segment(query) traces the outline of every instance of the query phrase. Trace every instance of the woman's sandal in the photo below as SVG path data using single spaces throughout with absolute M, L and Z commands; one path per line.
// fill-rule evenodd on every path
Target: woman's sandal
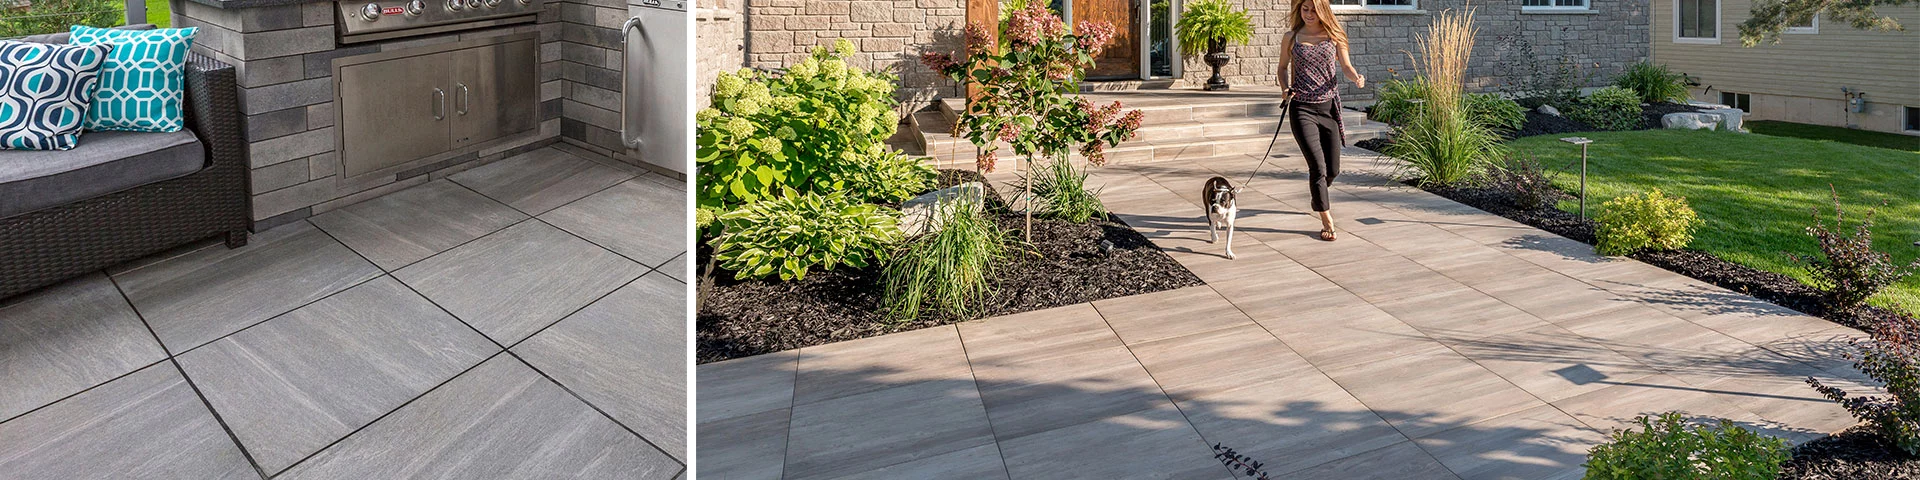
M 1329 241 L 1329 242 L 1337 240 L 1337 236 L 1333 228 L 1323 228 L 1320 233 L 1320 239 L 1324 241 Z

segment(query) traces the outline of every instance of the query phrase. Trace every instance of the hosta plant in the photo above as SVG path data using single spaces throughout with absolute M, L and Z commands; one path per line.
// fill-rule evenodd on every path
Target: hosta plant
M 752 203 L 717 217 L 722 233 L 712 241 L 715 257 L 722 268 L 735 272 L 737 279 L 762 278 L 776 275 L 782 280 L 802 280 L 810 269 L 817 266 L 827 270 L 843 265 L 859 268 L 883 260 L 886 253 L 902 237 L 897 222 L 898 212 L 882 206 L 861 203 L 840 192 L 827 194 L 801 193 L 788 189 L 783 195 Z
M 1867 300 L 1883 290 L 1920 270 L 1920 258 L 1905 266 L 1896 264 L 1888 253 L 1877 251 L 1873 248 L 1872 231 L 1876 210 L 1870 209 L 1849 234 L 1845 231 L 1843 210 L 1836 190 L 1833 195 L 1834 209 L 1832 225 L 1827 224 L 1816 209 L 1813 213 L 1813 224 L 1805 231 L 1816 240 L 1820 249 L 1819 256 L 1788 255 L 1808 270 L 1811 278 L 1810 284 L 1823 293 L 1830 308 L 1841 311 L 1850 311 L 1865 305 Z
M 1643 194 L 1625 195 L 1605 202 L 1596 218 L 1596 252 L 1605 255 L 1625 255 L 1644 250 L 1678 250 L 1691 242 L 1693 233 L 1703 222 L 1689 205 L 1684 197 L 1668 196 L 1657 188 Z
M 1772 480 L 1777 476 L 1782 464 L 1790 458 L 1790 450 L 1785 440 L 1768 436 L 1743 428 L 1726 419 L 1719 419 L 1715 425 L 1690 425 L 1679 413 L 1669 412 L 1654 418 L 1642 416 L 1634 420 L 1640 429 L 1614 430 L 1609 441 L 1592 448 L 1584 465 L 1587 480 Z
M 860 161 L 837 171 L 835 175 L 835 183 L 842 185 L 846 191 L 864 201 L 875 203 L 895 203 L 904 201 L 932 189 L 938 183 L 938 171 L 920 159 L 907 156 L 882 144 L 869 147 L 878 150 L 863 156 Z
M 1850 395 L 1842 389 L 1824 384 L 1811 376 L 1805 380 L 1824 396 L 1838 403 L 1860 420 L 1867 422 L 1909 455 L 1920 455 L 1920 321 L 1910 316 L 1896 315 L 1896 317 L 1876 325 L 1867 341 L 1851 341 L 1854 351 L 1846 355 L 1854 362 L 1855 368 L 1883 386 L 1884 395 Z
M 842 38 L 833 48 L 817 47 L 808 58 L 778 74 L 750 69 L 721 74 L 716 80 L 711 107 L 697 113 L 696 161 L 698 165 L 697 204 L 729 208 L 758 201 L 788 190 L 803 193 L 825 193 L 843 189 L 847 170 L 878 161 L 889 152 L 883 141 L 894 132 L 897 123 L 894 79 L 889 73 L 864 71 L 846 63 L 854 51 L 853 44 Z

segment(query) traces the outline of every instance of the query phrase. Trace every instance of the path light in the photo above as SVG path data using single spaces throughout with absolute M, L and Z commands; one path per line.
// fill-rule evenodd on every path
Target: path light
M 1561 141 L 1581 146 L 1582 155 L 1581 160 L 1580 187 L 1580 214 L 1582 218 L 1586 218 L 1586 206 L 1587 200 L 1586 187 L 1587 167 L 1588 149 L 1587 145 L 1593 142 L 1589 139 L 1584 137 L 1565 137 L 1558 139 Z

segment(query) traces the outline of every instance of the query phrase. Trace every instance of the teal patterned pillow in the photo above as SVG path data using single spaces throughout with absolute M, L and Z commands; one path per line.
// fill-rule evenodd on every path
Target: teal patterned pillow
M 102 65 L 111 46 L 73 46 L 5 41 L 0 41 L 0 149 L 31 150 L 69 150 L 77 145 Z
M 184 127 L 184 69 L 191 43 L 198 28 L 138 30 L 118 30 L 79 26 L 72 26 L 70 45 L 113 45 L 100 76 L 100 87 L 95 91 L 93 104 L 87 115 L 85 126 L 88 130 L 110 130 L 152 132 L 174 132 Z

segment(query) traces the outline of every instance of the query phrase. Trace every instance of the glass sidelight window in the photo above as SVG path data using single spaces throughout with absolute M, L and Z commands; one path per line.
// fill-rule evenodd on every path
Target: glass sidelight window
M 1147 22 L 1149 34 L 1147 45 L 1148 55 L 1148 74 L 1152 77 L 1169 77 L 1174 75 L 1175 54 L 1172 33 L 1175 22 L 1172 16 L 1174 12 L 1174 0 L 1150 0 Z

